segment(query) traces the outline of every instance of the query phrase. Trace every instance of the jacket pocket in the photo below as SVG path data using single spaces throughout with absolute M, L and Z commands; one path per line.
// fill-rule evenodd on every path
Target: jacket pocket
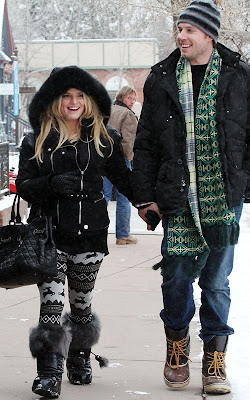
M 93 231 L 103 229 L 108 227 L 110 222 L 107 209 L 106 201 L 102 193 L 97 198 L 90 200 L 86 200 L 81 202 L 81 219 L 80 230 L 85 232 L 89 231 Z
M 98 193 L 98 197 L 96 193 L 93 199 L 88 198 L 79 200 L 77 198 L 71 199 L 63 199 L 57 202 L 57 215 L 55 220 L 56 230 L 71 233 L 78 233 L 84 231 L 87 235 L 87 232 L 100 230 L 105 228 L 109 226 L 109 220 L 106 203 L 102 193 Z
M 189 185 L 189 173 L 187 167 L 183 166 L 181 160 L 177 160 L 177 162 L 172 164 L 166 163 L 162 165 L 159 171 L 156 187 L 156 193 L 157 203 L 164 214 L 173 214 L 185 208 L 186 204 Z

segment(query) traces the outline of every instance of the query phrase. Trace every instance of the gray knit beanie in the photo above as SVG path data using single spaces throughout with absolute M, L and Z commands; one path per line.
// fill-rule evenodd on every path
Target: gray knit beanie
M 220 25 L 221 20 L 220 13 L 216 6 L 212 0 L 195 0 L 182 12 L 177 22 L 177 25 L 182 22 L 185 23 L 189 23 L 194 26 L 198 28 L 206 34 L 210 36 L 216 44 L 219 33 Z

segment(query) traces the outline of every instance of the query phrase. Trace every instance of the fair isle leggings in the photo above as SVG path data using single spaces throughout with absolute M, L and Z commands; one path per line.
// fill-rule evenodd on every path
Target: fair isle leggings
M 54 324 L 60 325 L 65 299 L 65 281 L 67 275 L 68 283 L 68 290 L 71 313 L 70 318 L 73 323 L 80 324 L 85 324 L 92 321 L 91 304 L 95 282 L 102 261 L 104 257 L 104 253 L 94 252 L 89 252 L 73 255 L 57 250 L 57 260 L 58 276 L 51 281 L 40 283 L 38 286 L 40 293 L 40 313 L 39 324 Z

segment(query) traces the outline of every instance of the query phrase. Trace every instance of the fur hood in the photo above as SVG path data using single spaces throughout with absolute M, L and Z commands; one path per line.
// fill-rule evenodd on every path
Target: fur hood
M 76 66 L 70 66 L 66 67 L 53 69 L 48 79 L 43 84 L 39 90 L 34 96 L 29 107 L 29 117 L 30 123 L 35 132 L 40 132 L 40 118 L 42 114 L 48 106 L 52 102 L 70 88 L 74 88 L 79 89 L 94 99 L 106 121 L 107 122 L 110 116 L 111 102 L 110 98 L 105 88 L 99 81 L 86 71 Z

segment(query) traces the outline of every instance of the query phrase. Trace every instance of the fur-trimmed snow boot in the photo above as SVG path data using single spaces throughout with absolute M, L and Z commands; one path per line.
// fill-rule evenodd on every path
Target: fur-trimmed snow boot
M 205 393 L 214 394 L 225 394 L 231 392 L 231 387 L 230 383 L 227 378 L 226 371 L 226 367 L 225 360 L 227 344 L 228 340 L 228 336 L 215 336 L 212 340 L 207 343 L 204 343 L 204 353 L 202 361 L 202 377 L 203 389 Z
M 47 326 L 41 324 L 31 330 L 30 339 L 30 350 L 33 357 L 37 359 L 37 373 L 38 375 L 33 382 L 32 391 L 37 394 L 49 398 L 59 398 L 61 391 L 62 374 L 64 370 L 64 360 L 67 356 L 71 338 L 71 334 L 69 328 L 58 325 L 53 326 L 51 325 Z
M 72 338 L 69 350 L 67 361 L 66 360 L 67 374 L 68 378 L 71 384 L 79 385 L 90 384 L 92 381 L 92 370 L 90 360 L 90 354 L 93 354 L 101 367 L 108 366 L 108 361 L 107 359 L 95 354 L 91 350 L 92 346 L 96 344 L 99 341 L 101 325 L 98 316 L 94 313 L 92 314 L 93 318 L 91 322 L 87 324 L 75 324 L 70 319 L 70 314 L 66 313 L 63 319 L 63 324 L 71 328 Z

